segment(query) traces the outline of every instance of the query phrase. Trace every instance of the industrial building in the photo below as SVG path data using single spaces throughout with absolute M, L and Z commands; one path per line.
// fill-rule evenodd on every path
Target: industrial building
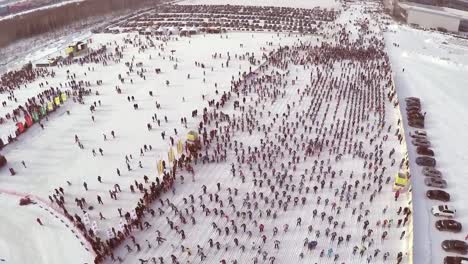
M 408 24 L 424 28 L 455 33 L 464 32 L 468 32 L 468 12 L 456 9 L 445 7 L 432 5 L 433 4 L 440 5 L 442 0 L 416 0 L 420 2 L 431 3 L 431 5 L 409 2 L 400 2 L 395 5 L 394 14 L 406 21 Z

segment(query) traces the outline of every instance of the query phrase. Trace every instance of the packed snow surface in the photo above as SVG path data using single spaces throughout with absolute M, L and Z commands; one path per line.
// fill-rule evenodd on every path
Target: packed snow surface
M 178 169 L 174 185 L 149 206 L 142 220 L 148 223 L 143 231 L 133 231 L 135 244 L 128 237 L 113 253 L 127 263 L 147 263 L 160 257 L 170 264 L 172 254 L 181 263 L 288 263 L 384 263 L 384 256 L 388 251 L 387 263 L 397 263 L 397 253 L 402 253 L 402 263 L 410 262 L 413 220 L 411 216 L 403 225 L 404 214 L 400 209 L 416 207 L 415 246 L 420 258 L 429 259 L 431 252 L 440 261 L 443 255 L 439 246 L 442 236 L 433 227 L 425 191 L 417 171 L 413 172 L 415 197 L 403 190 L 397 200 L 392 188 L 395 174 L 404 169 L 405 142 L 398 137 L 400 115 L 385 58 L 366 48 L 373 36 L 364 34 L 368 26 L 382 42 L 382 25 L 358 3 L 353 5 L 317 36 L 276 33 L 230 33 L 219 35 L 195 35 L 191 37 L 148 37 L 136 34 L 92 34 L 92 49 L 107 45 L 108 51 L 96 61 L 53 67 L 55 77 L 40 78 L 14 91 L 16 102 L 6 93 L 0 94 L 0 102 L 6 101 L 8 106 L 0 108 L 0 117 L 46 88 L 55 87 L 70 91 L 69 81 L 89 81 L 92 93 L 84 97 L 84 104 L 74 103 L 71 98 L 44 121 L 44 130 L 35 125 L 1 152 L 9 159 L 7 167 L 0 170 L 1 190 L 35 195 L 51 203 L 43 202 L 18 208 L 18 199 L 0 193 L 0 257 L 8 263 L 86 263 L 94 257 L 61 221 L 47 215 L 45 209 L 58 210 L 52 195 L 64 197 L 66 209 L 72 214 L 88 215 L 95 233 L 104 240 L 124 221 L 118 210 L 131 213 L 144 194 L 130 191 L 137 182 L 146 188 L 145 177 L 151 182 L 161 178 L 156 169 L 157 160 L 167 159 L 171 138 L 185 141 L 188 130 L 198 130 L 201 121 L 208 133 L 202 136 L 204 147 L 192 173 Z M 399 41 L 400 47 L 388 47 L 399 96 L 421 96 L 424 111 L 428 111 L 427 126 L 436 151 L 440 151 L 439 166 L 446 174 L 461 221 L 466 219 L 461 191 L 468 182 L 458 179 L 463 173 L 464 156 L 459 146 L 466 125 L 462 119 L 465 96 L 460 87 L 466 87 L 466 62 L 464 48 L 448 37 L 432 38 L 424 33 L 394 27 L 386 34 L 387 46 Z M 315 1 L 249 1 L 249 4 L 280 5 L 314 8 Z M 364 46 L 354 53 L 337 44 L 347 41 Z M 340 48 L 313 48 L 326 41 Z M 83 197 L 88 205 L 82 209 L 75 202 Z M 318 246 L 310 250 L 304 245 L 315 240 Z M 14 127 L 15 123 L 9 120 L 0 129 Z M 340 25 L 349 22 L 343 32 L 351 32 L 344 38 Z M 457 98 L 449 105 L 439 98 Z M 14 168 L 18 174 L 10 177 L 8 167 Z M 35 219 L 40 218 L 45 226 L 38 225 Z M 186 1 L 182 4 L 199 4 L 194 1 Z M 14 226 L 27 227 L 24 232 Z
M 287 1 L 283 0 L 229 0 L 183 0 L 176 2 L 177 4 L 190 5 L 233 5 L 256 6 L 273 6 L 282 7 L 305 8 L 309 9 L 314 7 L 329 8 L 339 8 L 340 2 L 336 0 L 291 0 Z

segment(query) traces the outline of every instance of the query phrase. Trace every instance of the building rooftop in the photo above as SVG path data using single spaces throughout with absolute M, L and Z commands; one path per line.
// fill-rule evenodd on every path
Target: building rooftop
M 401 8 L 402 8 L 406 10 L 415 10 L 423 12 L 431 13 L 439 15 L 444 16 L 462 19 L 468 19 L 468 12 L 466 11 L 455 9 L 444 7 L 428 5 L 421 4 L 410 2 L 400 2 L 399 4 Z

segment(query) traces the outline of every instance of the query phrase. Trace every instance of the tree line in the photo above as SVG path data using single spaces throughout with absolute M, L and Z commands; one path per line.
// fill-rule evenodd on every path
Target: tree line
M 6 19 L 0 20 L 0 48 L 4 47 L 20 39 L 27 38 L 57 29 L 68 25 L 77 21 L 86 19 L 92 17 L 104 15 L 116 11 L 126 9 L 140 8 L 149 5 L 154 5 L 158 2 L 154 0 L 86 0 L 81 2 L 76 2 L 35 11 L 19 15 Z

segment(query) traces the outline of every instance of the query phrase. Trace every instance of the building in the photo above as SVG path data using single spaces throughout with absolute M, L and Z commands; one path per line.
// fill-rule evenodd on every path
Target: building
M 399 2 L 394 10 L 395 14 L 405 20 L 408 24 L 424 28 L 450 32 L 455 33 L 468 30 L 468 12 L 445 7 L 431 5 L 427 5 L 410 2 Z M 418 0 L 416 1 L 430 2 L 433 0 Z M 437 3 L 437 0 L 433 1 Z

